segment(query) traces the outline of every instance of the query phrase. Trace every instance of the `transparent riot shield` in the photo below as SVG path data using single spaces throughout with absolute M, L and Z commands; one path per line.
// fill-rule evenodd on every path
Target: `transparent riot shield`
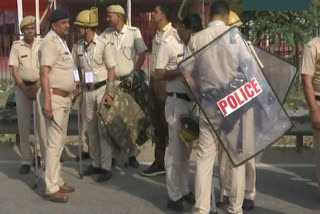
M 291 122 L 265 77 L 253 53 L 237 28 L 233 27 L 228 30 L 217 38 L 215 38 L 203 47 L 194 47 L 195 52 L 180 63 L 178 67 L 194 95 L 198 103 L 201 110 L 200 119 L 205 122 L 200 124 L 200 129 L 207 128 L 215 134 L 227 153 L 233 165 L 238 166 L 255 156 L 273 143 L 282 136 L 292 127 Z M 280 81 L 290 85 L 287 78 Z
M 282 104 L 284 103 L 285 99 L 293 81 L 297 74 L 297 68 L 293 65 L 263 49 L 257 46 L 251 45 L 251 46 L 258 59 L 258 63 L 260 60 L 262 67 L 262 71 L 269 83 L 272 88 Z

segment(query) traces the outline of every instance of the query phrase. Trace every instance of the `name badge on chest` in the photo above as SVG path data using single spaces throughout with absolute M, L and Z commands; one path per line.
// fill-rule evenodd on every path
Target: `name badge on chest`
M 94 76 L 92 71 L 88 71 L 90 72 L 85 72 L 85 83 L 88 84 L 92 84 L 94 81 Z
M 80 82 L 80 78 L 78 70 L 76 68 L 73 70 L 74 78 L 74 79 L 76 83 Z

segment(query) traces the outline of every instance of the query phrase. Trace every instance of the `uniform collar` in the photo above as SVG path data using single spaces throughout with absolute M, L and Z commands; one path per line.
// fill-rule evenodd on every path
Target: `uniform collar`
M 95 33 L 95 34 L 92 41 L 93 44 L 96 44 L 96 41 L 98 37 L 97 33 Z M 88 45 L 87 41 L 84 39 L 84 45 Z
M 157 31 L 157 34 L 162 33 L 166 31 L 171 27 L 172 27 L 172 25 L 170 21 L 168 24 L 163 27 L 160 31 Z
M 226 26 L 224 22 L 219 20 L 215 20 L 217 21 L 213 21 L 208 24 L 208 28 L 218 26 Z
M 33 43 L 32 47 L 33 45 L 34 47 L 34 45 L 39 43 L 41 41 L 36 37 L 35 36 Z M 21 44 L 27 47 L 29 47 L 29 46 L 24 40 L 23 38 L 21 41 L 23 43 Z
M 114 32 L 116 35 L 123 34 L 127 31 L 127 26 L 125 23 L 120 33 L 119 34 L 115 28 L 114 27 Z
M 91 45 L 91 43 L 93 43 L 95 46 L 97 42 L 96 42 L 98 38 L 98 36 L 96 32 L 93 38 L 92 42 L 88 43 L 90 44 L 88 44 L 85 39 L 84 42 L 84 46 L 88 49 L 90 49 Z

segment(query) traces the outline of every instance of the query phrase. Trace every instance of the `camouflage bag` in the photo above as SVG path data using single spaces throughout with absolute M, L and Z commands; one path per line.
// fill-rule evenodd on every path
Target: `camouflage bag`
M 112 92 L 114 98 L 114 102 L 111 107 L 107 107 L 104 103 L 104 99 L 107 94 L 110 94 L 107 86 L 107 88 L 103 99 L 100 105 L 97 113 L 102 129 L 103 134 L 111 139 L 113 147 L 119 150 L 124 152 L 128 150 L 130 146 L 136 142 L 139 135 L 144 129 L 144 124 L 146 119 L 143 112 L 130 95 L 126 94 L 117 87 L 115 85 Z
M 153 136 L 153 128 L 151 118 L 151 102 L 149 94 L 149 87 L 146 83 L 147 77 L 144 71 L 140 69 L 140 70 L 132 72 L 128 75 L 127 79 L 122 81 L 119 86 L 123 92 L 124 92 L 130 95 L 140 107 L 144 113 L 145 114 L 144 127 L 143 131 L 141 132 L 140 133 L 137 139 L 136 143 L 141 146 Z

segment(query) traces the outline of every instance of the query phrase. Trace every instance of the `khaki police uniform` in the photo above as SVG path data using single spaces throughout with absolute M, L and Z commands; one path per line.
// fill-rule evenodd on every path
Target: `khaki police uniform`
M 65 144 L 64 139 L 66 135 L 70 109 L 72 100 L 71 99 L 72 92 L 75 90 L 74 65 L 72 57 L 67 48 L 66 42 L 62 39 L 52 30 L 50 30 L 44 39 L 39 51 L 40 66 L 47 66 L 51 68 L 49 75 L 49 86 L 51 94 L 53 117 L 54 122 L 45 117 L 47 139 L 46 156 L 46 168 L 45 172 L 46 194 L 52 194 L 58 191 L 60 186 L 64 185 L 64 182 L 61 176 L 61 169 L 60 158 Z M 62 91 L 69 96 L 57 95 L 56 90 Z M 44 93 L 41 93 L 42 107 L 44 107 Z
M 315 96 L 320 96 L 320 37 L 316 37 L 313 39 L 308 43 L 304 46 L 303 54 L 303 58 L 301 66 L 301 74 L 309 75 L 313 77 L 313 85 Z M 313 142 L 313 148 L 314 148 L 317 167 L 320 167 L 320 130 L 314 129 L 313 130 L 314 139 Z M 320 109 L 320 101 L 316 99 L 316 103 Z
M 90 145 L 89 150 L 92 161 L 92 167 L 102 168 L 107 170 L 111 170 L 112 151 L 109 143 L 110 139 L 103 135 L 101 129 L 96 113 L 104 95 L 106 88 L 106 82 L 108 77 L 108 73 L 107 69 L 116 66 L 111 44 L 95 33 L 93 40 L 85 50 L 85 48 L 88 44 L 82 39 L 77 42 L 73 48 L 72 53 L 75 58 L 75 65 L 80 68 L 82 72 L 82 82 L 84 87 L 82 87 L 83 93 L 82 98 L 82 102 L 84 105 L 85 118 L 87 125 L 87 129 Z M 93 84 L 91 85 L 86 83 L 86 77 L 91 71 L 93 74 Z
M 39 77 L 40 70 L 38 56 L 38 51 L 41 43 L 40 39 L 35 38 L 33 44 L 31 48 L 23 40 L 15 41 L 12 46 L 9 59 L 9 66 L 13 67 L 17 67 L 19 70 L 19 74 L 23 81 L 25 85 L 33 85 L 39 80 L 40 76 Z M 30 125 L 31 115 L 33 111 L 33 100 L 29 99 L 23 92 L 23 91 L 20 87 L 16 86 L 16 107 L 20 140 L 20 149 L 22 157 L 22 164 L 32 165 L 31 164 L 33 157 L 31 150 L 29 138 L 30 130 Z M 37 94 L 36 105 L 36 119 L 37 131 L 40 144 L 40 149 L 43 160 L 45 157 L 45 143 L 46 139 L 44 127 L 44 120 L 42 112 L 40 106 L 39 102 L 39 98 L 40 88 Z
M 152 61 L 150 67 L 150 72 L 151 76 L 150 83 L 150 96 L 152 103 L 151 107 L 152 107 L 151 115 L 152 117 L 152 121 L 155 131 L 154 142 L 156 143 L 155 150 L 155 162 L 159 165 L 164 167 L 164 161 L 165 153 L 168 137 L 168 126 L 166 121 L 164 112 L 166 99 L 166 80 L 156 80 L 154 79 L 156 63 L 158 55 L 161 40 L 162 40 L 173 34 L 174 29 L 169 22 L 163 29 L 157 32 L 152 42 Z
M 183 142 L 179 136 L 180 126 L 181 128 L 180 116 L 183 114 L 190 114 L 194 105 L 188 97 L 188 91 L 187 87 L 183 82 L 183 77 L 179 76 L 172 80 L 168 80 L 166 89 L 168 93 L 165 106 L 165 117 L 168 124 L 169 140 L 166 162 L 166 181 L 168 193 L 171 200 L 176 201 L 182 198 L 182 196 L 189 194 L 190 190 L 188 185 L 189 171 L 189 160 L 192 149 L 192 147 L 188 147 Z M 161 69 L 172 70 L 176 69 L 179 62 L 183 59 L 185 46 L 175 30 L 173 34 L 162 40 L 159 49 L 157 60 L 156 69 Z
M 194 206 L 193 213 L 198 214 L 208 214 L 210 211 L 210 202 L 212 179 L 212 174 L 214 162 L 218 151 L 218 140 L 216 136 L 213 132 L 205 117 L 201 111 L 199 124 L 200 130 L 197 158 L 197 167 L 195 175 L 195 194 L 196 202 Z M 208 28 L 192 36 L 189 43 L 186 56 L 188 56 L 200 49 L 227 30 L 230 28 L 221 21 L 214 21 L 209 24 Z M 238 189 L 232 192 L 238 195 L 230 195 L 230 203 L 228 209 L 229 213 L 242 213 L 242 203 L 244 195 L 243 184 L 245 182 L 239 179 L 231 184 Z M 200 79 L 203 79 L 200 86 L 202 91 L 211 87 L 210 82 L 204 81 L 207 79 L 213 79 L 217 78 L 223 82 L 226 77 L 224 73 L 218 74 L 217 73 L 213 74 L 208 73 L 202 74 L 200 71 L 200 75 L 207 75 L 205 76 L 200 76 Z M 218 64 L 221 66 L 225 66 L 225 68 L 221 68 L 221 70 L 227 70 L 234 69 L 234 63 L 221 63 L 215 60 L 223 59 L 223 55 L 216 59 L 212 58 L 211 65 L 213 67 Z M 244 176 L 244 165 L 234 168 L 233 166 L 230 170 L 230 175 L 234 177 L 242 177 L 241 172 Z M 205 105 L 212 105 L 212 103 L 207 103 L 204 101 L 200 104 L 205 108 L 211 109 Z M 224 58 L 228 59 L 228 54 L 222 51 L 221 54 L 225 54 Z
M 115 28 L 111 27 L 106 29 L 100 36 L 107 40 L 110 44 L 111 43 L 114 49 L 116 64 L 118 65 L 115 67 L 116 79 L 116 84 L 118 85 L 124 79 L 132 72 L 133 72 L 135 67 L 136 59 L 137 54 L 141 54 L 147 50 L 147 48 L 142 37 L 139 29 L 135 27 L 124 25 L 120 33 L 117 32 Z M 137 151 L 136 144 L 132 144 L 132 146 L 129 151 L 129 157 L 136 156 Z

